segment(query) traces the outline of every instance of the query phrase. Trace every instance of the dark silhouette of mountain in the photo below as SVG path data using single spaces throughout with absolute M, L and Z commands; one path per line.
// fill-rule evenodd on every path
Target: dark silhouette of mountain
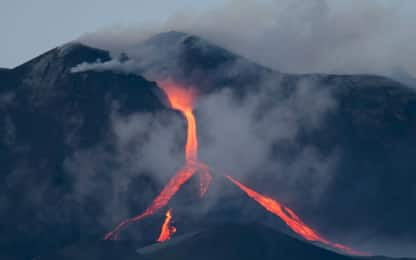
M 43 256 L 36 258 L 38 260 L 76 260 L 80 259 L 95 260 L 111 260 L 115 259 L 126 260 L 141 260 L 147 259 L 136 252 L 134 245 L 134 243 L 130 243 L 125 241 L 117 242 L 119 241 L 95 241 L 97 242 L 83 243 L 78 243 L 64 247 L 56 252 Z
M 289 260 L 294 259 L 341 260 L 356 259 L 355 257 L 338 254 L 302 241 L 298 240 L 261 225 L 255 224 L 225 224 L 225 225 L 214 227 L 186 236 L 169 241 L 164 244 L 152 246 L 137 250 L 149 259 L 197 259 L 202 260 L 206 259 L 231 260 L 260 259 L 265 260 L 280 259 Z M 359 259 L 379 259 L 376 257 L 363 257 Z
M 325 197 L 313 206 L 307 199 L 294 205 L 304 218 L 316 223 L 324 233 L 346 233 L 356 230 L 370 230 L 373 237 L 398 237 L 412 241 L 416 241 L 416 210 L 413 206 L 416 201 L 416 180 L 413 174 L 416 169 L 416 161 L 412 158 L 416 151 L 416 95 L 413 89 L 388 78 L 370 75 L 291 75 L 265 68 L 198 37 L 178 32 L 158 34 L 127 52 L 128 57 L 141 61 L 139 70 L 147 79 L 138 75 L 108 71 L 88 71 L 72 74 L 70 69 L 82 63 L 106 62 L 112 60 L 108 52 L 75 43 L 51 50 L 14 69 L 0 69 L 0 209 L 1 221 L 0 257 L 30 258 L 63 248 L 82 240 L 98 240 L 120 219 L 102 220 L 113 189 L 111 179 L 112 161 L 102 157 L 104 170 L 97 171 L 97 181 L 91 197 L 81 202 L 76 199 L 77 193 L 73 178 L 67 170 L 65 164 L 67 159 L 80 151 L 89 151 L 98 145 L 110 154 L 115 148 L 111 140 L 111 115 L 114 110 L 125 116 L 138 112 L 170 112 L 166 107 L 166 98 L 153 81 L 146 80 L 168 77 L 198 87 L 201 93 L 208 94 L 229 88 L 239 99 L 252 95 L 268 84 L 276 85 L 276 91 L 270 94 L 270 106 L 292 98 L 305 81 L 330 91 L 336 100 L 337 106 L 317 128 L 300 130 L 294 143 L 286 144 L 278 143 L 269 156 L 290 159 L 304 146 L 313 147 L 324 155 L 339 153 L 336 171 Z M 301 257 L 309 254 L 315 259 L 348 259 L 260 227 L 243 227 L 232 226 L 198 233 L 195 240 L 185 240 L 177 245 L 155 251 L 154 256 L 164 257 L 168 253 L 176 257 L 200 256 L 195 247 L 211 256 L 221 258 L 221 250 L 230 257 L 265 256 Z M 147 172 L 133 180 L 122 196 L 136 213 L 144 208 L 161 188 Z M 273 190 L 276 180 L 265 174 L 249 182 L 255 187 L 259 182 Z M 157 215 L 157 226 L 150 220 L 146 224 L 152 236 L 156 233 L 162 215 Z M 280 249 L 271 243 L 274 239 L 286 245 Z M 213 211 L 228 215 L 226 210 L 216 207 Z M 102 247 L 93 245 L 91 251 L 100 252 Z M 276 195 L 282 195 L 285 191 L 275 191 Z M 230 247 L 218 245 L 219 240 Z M 265 243 L 253 241 L 252 236 Z

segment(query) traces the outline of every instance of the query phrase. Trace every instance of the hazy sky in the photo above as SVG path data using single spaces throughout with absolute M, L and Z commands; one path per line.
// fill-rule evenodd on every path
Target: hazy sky
M 174 29 L 196 34 L 259 63 L 278 70 L 295 73 L 319 72 L 324 73 L 367 73 L 391 76 L 399 73 L 416 77 L 416 31 L 415 26 L 416 0 L 211 0 L 207 1 L 193 0 L 154 0 L 150 1 L 140 0 L 75 0 L 71 1 L 55 0 L 0 0 L 0 67 L 14 67 L 54 47 L 86 35 L 95 40 L 86 42 L 91 45 L 104 48 L 106 42 L 137 40 L 145 34 L 144 29 L 152 33 Z
M 151 23 L 163 23 L 173 14 L 184 12 L 194 12 L 205 11 L 221 4 L 221 0 L 200 1 L 190 0 L 177 0 L 173 1 L 159 0 L 119 0 L 115 1 L 101 0 L 73 0 L 69 1 L 59 0 L 0 0 L 0 67 L 13 67 L 49 49 L 78 37 L 83 33 L 95 31 L 106 26 L 121 25 L 133 25 Z

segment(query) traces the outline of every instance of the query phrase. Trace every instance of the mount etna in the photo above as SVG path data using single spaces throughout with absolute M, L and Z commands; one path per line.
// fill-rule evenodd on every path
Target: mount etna
M 144 41 L 115 50 L 106 50 L 75 41 L 51 50 L 13 69 L 0 69 L 0 212 L 1 216 L 0 259 L 323 259 L 391 259 L 376 255 L 415 256 L 416 226 L 416 180 L 414 176 L 416 161 L 411 157 L 416 151 L 416 93 L 411 83 L 407 85 L 386 77 L 370 75 L 288 74 L 259 65 L 197 36 L 173 31 L 155 35 Z

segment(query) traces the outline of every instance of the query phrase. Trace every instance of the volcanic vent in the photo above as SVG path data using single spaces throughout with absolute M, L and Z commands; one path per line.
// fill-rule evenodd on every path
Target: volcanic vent
M 167 206 L 171 199 L 191 177 L 198 173 L 199 181 L 199 187 L 200 197 L 203 198 L 207 191 L 212 180 L 212 176 L 209 166 L 198 160 L 198 146 L 196 118 L 193 112 L 194 105 L 197 99 L 197 93 L 194 88 L 183 86 L 171 80 L 165 80 L 163 81 L 158 81 L 158 85 L 165 93 L 169 100 L 171 108 L 180 111 L 186 119 L 187 125 L 187 135 L 185 149 L 185 160 L 184 164 L 169 181 L 158 195 L 144 212 L 131 218 L 122 221 L 111 231 L 104 236 L 104 240 L 118 240 L 121 231 L 129 225 L 153 214 Z M 325 238 L 315 230 L 304 222 L 292 209 L 272 198 L 257 192 L 243 184 L 229 175 L 224 175 L 224 177 L 245 193 L 248 197 L 252 199 L 269 212 L 275 215 L 279 218 L 295 233 L 307 241 L 316 242 L 342 252 L 354 255 L 366 255 L 366 253 L 355 250 L 347 246 L 333 242 Z M 173 218 L 171 208 L 166 213 L 157 242 L 163 242 L 170 239 L 176 230 L 172 223 Z

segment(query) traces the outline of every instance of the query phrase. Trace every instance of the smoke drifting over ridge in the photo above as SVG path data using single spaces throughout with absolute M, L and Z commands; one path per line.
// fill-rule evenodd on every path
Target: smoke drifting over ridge
M 294 0 L 252 1 L 234 0 L 226 3 L 223 7 L 203 13 L 191 14 L 185 12 L 174 15 L 166 24 L 149 26 L 145 29 L 131 25 L 124 27 L 114 27 L 83 35 L 79 40 L 91 45 L 117 51 L 133 45 L 151 35 L 162 31 L 173 30 L 185 31 L 203 37 L 259 63 L 288 73 L 367 73 L 394 76 L 398 73 L 416 75 L 416 63 L 413 58 L 416 54 L 414 44 L 413 15 L 416 5 L 411 1 L 360 1 L 356 0 L 345 2 L 321 0 L 317 1 Z

